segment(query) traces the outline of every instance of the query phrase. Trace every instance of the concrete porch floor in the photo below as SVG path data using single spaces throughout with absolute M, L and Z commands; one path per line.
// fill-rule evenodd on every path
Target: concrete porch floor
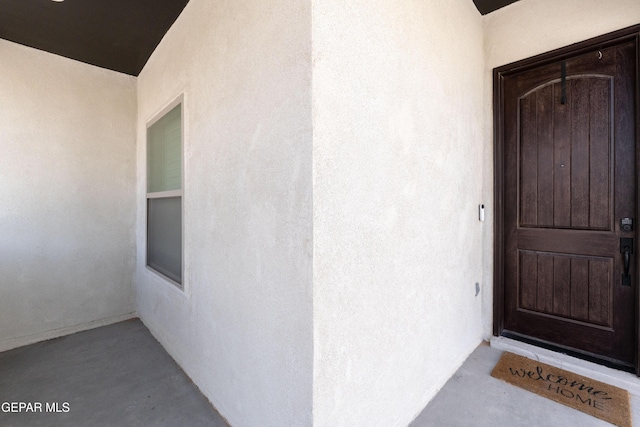
M 0 353 L 0 402 L 42 403 L 42 411 L 13 413 L 0 410 L 0 426 L 12 427 L 35 426 L 202 426 L 229 427 L 224 420 L 138 319 L 127 321 Z M 499 341 L 492 348 L 486 343 L 480 345 L 412 423 L 410 427 L 433 427 L 560 426 L 611 426 L 605 422 L 491 377 L 490 373 L 502 354 L 501 347 L 514 352 L 523 352 L 516 345 Z M 605 368 L 591 377 L 606 382 L 615 382 L 632 391 L 632 408 L 634 425 L 640 426 L 640 380 L 631 374 L 610 372 Z M 567 369 L 571 361 L 540 360 Z M 46 403 L 57 403 L 56 412 L 47 412 Z M 542 355 L 548 359 L 555 356 Z M 614 379 L 606 381 L 607 375 Z
M 63 427 L 88 426 L 181 426 L 198 427 L 202 426 L 225 427 L 229 426 L 175 362 L 138 319 L 131 320 L 98 328 L 0 353 L 0 404 L 7 402 L 42 403 L 42 412 L 6 412 L 0 409 L 0 427 L 57 426 Z M 55 408 L 58 412 L 47 412 L 46 404 L 58 403 Z
M 598 419 L 581 412 L 494 378 L 490 374 L 503 352 L 484 342 L 473 352 L 460 368 L 412 423 L 410 427 L 465 427 L 469 426 L 480 427 L 495 427 L 499 426 L 520 427 L 543 426 L 581 426 L 590 427 L 611 426 L 612 424 Z M 618 386 L 629 390 L 631 394 L 631 407 L 634 426 L 640 426 L 640 399 L 634 387 L 624 387 L 624 381 L 608 381 L 601 375 L 591 375 L 592 378 Z M 546 363 L 570 370 L 566 363 L 556 363 L 552 360 L 540 360 Z M 631 374 L 620 373 L 625 380 L 630 377 L 635 381 L 640 381 Z M 514 352 L 528 354 L 517 349 L 508 349 Z M 610 375 L 615 377 L 618 372 L 614 372 Z

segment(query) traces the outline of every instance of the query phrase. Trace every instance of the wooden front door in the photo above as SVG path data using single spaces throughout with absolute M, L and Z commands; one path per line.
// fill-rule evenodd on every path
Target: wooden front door
M 496 293 L 501 299 L 499 333 L 571 351 L 581 355 L 631 369 L 636 365 L 637 350 L 637 246 L 636 231 L 638 227 L 636 161 L 637 36 L 604 41 L 556 54 L 523 66 L 515 65 L 497 72 L 496 82 L 499 86 L 498 122 L 498 170 L 500 195 L 499 236 L 501 293 Z

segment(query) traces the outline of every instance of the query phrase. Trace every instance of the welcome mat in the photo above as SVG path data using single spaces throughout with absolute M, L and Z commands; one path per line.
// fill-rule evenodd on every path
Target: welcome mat
M 632 427 L 631 415 L 628 391 L 542 363 L 505 351 L 492 372 L 492 376 L 565 405 L 621 427 Z

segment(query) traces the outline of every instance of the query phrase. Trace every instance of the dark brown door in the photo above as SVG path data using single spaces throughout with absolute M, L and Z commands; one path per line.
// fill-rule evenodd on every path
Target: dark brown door
M 619 365 L 634 367 L 636 351 L 636 275 L 635 254 L 627 254 L 629 270 L 625 275 L 625 254 L 621 250 L 621 237 L 637 241 L 635 231 L 625 231 L 621 225 L 621 219 L 630 218 L 637 229 L 635 104 L 636 90 L 636 42 L 627 40 L 607 47 L 591 49 L 506 75 L 502 79 L 503 150 L 504 312 L 503 333 L 567 349 Z

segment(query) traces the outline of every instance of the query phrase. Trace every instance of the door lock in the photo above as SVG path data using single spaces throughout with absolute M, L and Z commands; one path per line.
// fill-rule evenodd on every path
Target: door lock
M 633 231 L 633 219 L 631 218 L 625 217 L 620 220 L 620 227 L 622 231 L 628 232 Z

